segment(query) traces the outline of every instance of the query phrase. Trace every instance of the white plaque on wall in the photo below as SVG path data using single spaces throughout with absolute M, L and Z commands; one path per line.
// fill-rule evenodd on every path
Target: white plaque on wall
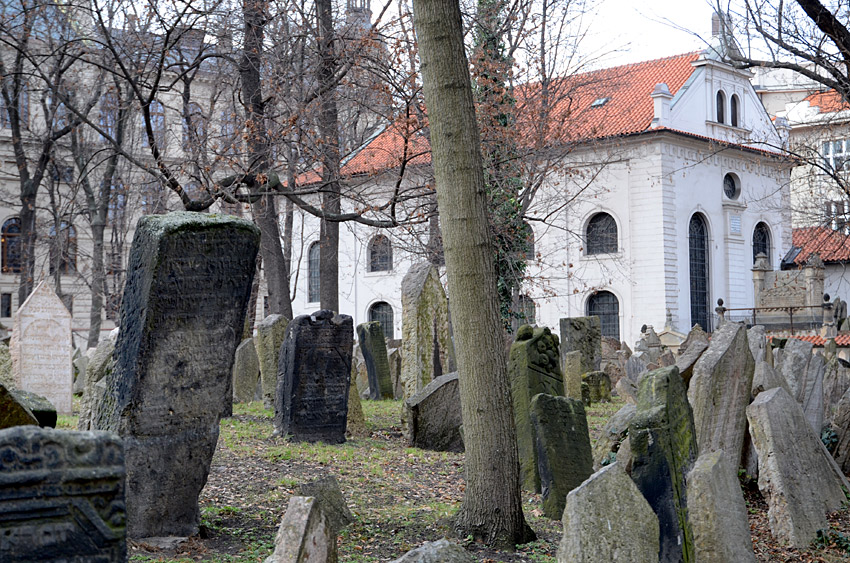
M 741 215 L 730 215 L 730 233 L 732 234 L 741 235 Z

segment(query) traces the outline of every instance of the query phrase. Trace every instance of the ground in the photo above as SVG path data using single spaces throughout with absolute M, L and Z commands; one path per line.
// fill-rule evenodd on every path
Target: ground
M 289 443 L 272 435 L 272 411 L 263 410 L 261 402 L 234 406 L 234 416 L 221 420 L 221 433 L 208 482 L 200 498 L 202 518 L 201 533 L 172 550 L 164 551 L 142 543 L 129 541 L 128 551 L 132 562 L 261 562 L 271 553 L 274 535 L 291 495 L 296 494 L 299 484 L 330 473 L 336 476 L 356 520 L 339 535 L 340 562 L 381 562 L 393 560 L 426 541 L 436 540 L 450 533 L 449 518 L 461 502 L 464 488 L 463 454 L 433 452 L 405 447 L 399 424 L 401 405 L 399 401 L 362 401 L 371 436 L 338 445 Z M 829 536 L 805 552 L 781 547 L 768 533 L 766 504 L 755 486 L 744 486 L 755 550 L 759 561 L 837 562 L 850 560 L 850 508 L 832 515 Z M 561 531 L 560 522 L 546 519 L 540 510 L 540 495 L 524 495 L 525 516 L 540 539 L 513 552 L 488 550 L 463 538 L 455 539 L 482 562 L 554 562 Z M 617 402 L 594 405 L 588 409 L 591 437 L 594 442 L 606 420 L 623 404 Z M 76 427 L 73 417 L 61 417 L 60 426 Z

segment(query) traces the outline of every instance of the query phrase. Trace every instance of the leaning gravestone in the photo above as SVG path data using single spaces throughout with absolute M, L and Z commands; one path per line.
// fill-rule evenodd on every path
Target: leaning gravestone
M 593 454 L 594 470 L 597 470 L 603 466 L 611 463 L 615 460 L 620 458 L 617 454 L 623 442 L 627 439 L 629 426 L 636 413 L 636 408 L 634 404 L 627 404 L 611 416 L 608 420 L 602 430 L 601 434 L 597 440 L 593 449 Z
M 240 403 L 250 402 L 256 399 L 258 385 L 260 382 L 260 365 L 253 339 L 249 338 L 244 340 L 236 349 L 233 367 L 233 402 Z
M 292 496 L 275 538 L 273 554 L 265 559 L 265 563 L 329 563 L 337 561 L 336 533 L 331 526 L 318 501 L 314 497 Z
M 41 281 L 15 314 L 10 348 L 14 379 L 18 388 L 33 392 L 46 398 L 54 405 L 60 414 L 72 414 L 73 369 L 71 361 L 73 350 L 71 336 L 71 316 L 66 307 L 46 281 Z
M 0 429 L 3 429 L 17 426 L 28 425 L 39 426 L 39 422 L 35 416 L 19 399 L 15 394 L 2 383 L 0 383 Z
M 556 396 L 564 396 L 564 382 L 559 367 L 558 338 L 546 327 L 534 328 L 528 325 L 522 325 L 517 332 L 516 340 L 511 346 L 508 366 L 520 464 L 520 477 L 523 488 L 536 493 L 540 488 L 540 483 L 532 425 L 530 419 L 530 406 L 532 398 L 540 393 Z
M 780 374 L 786 379 L 794 397 L 798 402 L 802 403 L 802 399 L 808 363 L 812 356 L 813 347 L 811 343 L 795 338 L 789 338 L 786 342 L 784 347 L 774 350 L 774 366 Z
M 347 315 L 336 315 L 330 310 L 321 310 L 309 315 L 298 316 L 290 323 L 280 354 L 278 384 L 274 422 L 276 432 L 295 441 L 322 442 L 336 444 L 345 442 L 353 342 L 353 319 Z
M 219 431 L 219 419 L 232 403 L 232 367 L 236 348 L 239 343 L 251 289 L 260 232 L 251 222 L 233 217 L 176 211 L 167 215 L 144 216 L 139 220 L 131 249 L 120 317 L 121 330 L 116 343 L 114 371 L 105 378 L 104 402 L 98 407 L 94 428 L 116 432 L 124 439 L 127 464 L 127 524 L 129 537 L 190 536 L 197 533 L 199 520 L 198 495 L 206 482 Z
M 599 370 L 601 359 L 601 327 L 599 317 L 594 316 L 590 317 L 583 317 L 561 318 L 560 323 L 561 344 L 560 351 L 563 365 L 564 356 L 569 352 L 578 351 L 582 352 L 582 373 Z
M 750 401 L 752 383 L 755 366 L 748 342 L 746 326 L 731 322 L 723 325 L 714 332 L 709 348 L 704 352 L 694 367 L 688 390 L 688 398 L 692 408 L 700 453 L 722 450 L 726 456 L 730 466 L 737 468 L 740 460 L 747 427 L 746 408 Z
M 406 438 L 409 446 L 430 450 L 441 451 L 464 452 L 464 444 L 461 432 L 462 420 L 459 385 L 457 371 L 436 378 L 417 394 L 405 401 L 403 407 L 407 412 L 408 428 Z
M 558 520 L 563 515 L 567 494 L 579 485 L 593 473 L 593 463 L 586 414 L 582 401 L 561 396 L 557 397 L 541 393 L 533 397 L 529 410 L 531 422 L 534 432 L 538 469 L 541 485 L 543 512 L 549 518 Z
M 815 432 L 819 434 L 823 428 L 824 410 L 824 393 L 823 388 L 825 369 L 824 357 L 820 354 L 813 354 L 808 363 L 806 373 L 805 379 L 801 388 L 801 394 L 799 398 L 803 408 L 806 419 Z
M 86 369 L 84 389 L 78 423 L 78 430 L 91 430 L 93 421 L 96 417 L 97 409 L 102 402 L 103 392 L 106 388 L 102 385 L 98 386 L 114 370 L 114 352 L 119 330 L 115 328 L 105 338 L 101 339 L 91 356 Z
M 684 382 L 687 388 L 693 373 L 694 367 L 701 356 L 709 346 L 709 339 L 707 334 L 703 331 L 699 325 L 696 325 L 689 333 L 679 349 L 679 355 L 675 363 Z
M 842 487 L 844 483 L 818 436 L 806 421 L 801 407 L 784 389 L 778 387 L 759 394 L 746 411 L 759 461 L 759 489 L 767 499 L 769 526 L 774 536 L 798 548 L 805 548 L 815 539 L 817 530 L 828 527 L 827 513 L 837 510 L 845 499 Z
M 279 353 L 286 334 L 288 322 L 286 318 L 276 313 L 268 316 L 256 325 L 257 334 L 254 342 L 259 361 L 262 385 L 264 408 L 273 410 L 276 406 L 274 402 L 278 381 Z
M 697 443 L 692 411 L 688 402 L 684 385 L 676 367 L 659 368 L 645 375 L 640 385 L 636 414 L 629 428 L 629 440 L 633 462 L 631 476 L 658 517 L 660 529 L 660 548 L 658 562 L 693 561 L 693 540 L 690 526 L 687 521 L 686 476 L 697 457 Z
M 450 372 L 450 359 L 454 354 L 449 328 L 448 302 L 437 271 L 430 263 L 424 262 L 413 266 L 402 280 L 402 368 L 401 377 L 405 399 L 410 398 L 436 377 Z
M 348 507 L 342 493 L 338 480 L 331 474 L 300 485 L 300 495 L 304 497 L 313 497 L 326 517 L 333 532 L 337 533 L 355 521 L 353 516 Z
M 45 398 L 33 393 L 19 389 L 12 391 L 12 392 L 19 402 L 27 408 L 35 417 L 38 421 L 39 426 L 44 427 L 55 428 L 58 421 L 57 412 L 54 406 Z
M 103 432 L 73 432 L 23 426 L 0 431 L 0 561 L 11 563 L 41 561 L 108 562 L 126 561 L 125 516 L 125 467 L 122 441 L 114 434 Z
M 385 340 L 380 322 L 369 322 L 357 325 L 357 335 L 361 352 L 363 356 L 369 382 L 369 399 L 376 400 L 393 398 L 393 388 L 390 373 L 390 369 Z
M 659 549 L 659 528 L 658 519 L 652 509 L 634 483 L 625 472 L 623 463 L 616 462 L 595 473 L 567 495 L 566 504 L 562 519 L 564 532 L 557 554 L 558 563 L 650 562 L 657 560 Z

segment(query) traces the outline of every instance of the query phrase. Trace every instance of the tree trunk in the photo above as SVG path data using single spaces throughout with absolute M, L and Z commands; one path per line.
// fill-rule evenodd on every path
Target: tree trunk
M 21 201 L 21 211 L 20 215 L 21 223 L 21 270 L 20 274 L 18 302 L 21 306 L 34 288 L 35 270 L 36 215 L 35 201 L 36 197 L 36 191 L 32 189 L 30 185 L 22 186 Z M 31 180 L 25 184 L 32 184 Z
M 323 185 L 322 208 L 325 213 L 336 214 L 341 213 L 341 205 L 339 177 L 340 165 L 338 114 L 334 87 L 328 87 L 333 81 L 334 69 L 336 64 L 334 49 L 334 33 L 331 0 L 316 0 L 318 35 L 319 62 L 317 70 L 317 80 L 319 88 L 324 91 L 320 101 L 319 130 L 322 142 Z M 322 219 L 320 226 L 320 298 L 321 308 L 339 312 L 338 270 L 339 238 L 339 223 Z
M 93 249 L 92 250 L 92 278 L 89 332 L 87 342 L 87 348 L 95 348 L 99 342 L 102 320 L 103 302 L 106 286 L 106 274 L 104 264 L 104 224 L 97 220 L 91 223 Z
M 526 523 L 522 512 L 517 449 L 493 258 L 494 250 L 488 224 L 482 160 L 467 59 L 464 50 L 460 8 L 457 0 L 414 0 L 414 21 L 419 41 L 424 90 L 431 132 L 432 156 L 443 239 L 457 357 L 466 450 L 466 488 L 463 503 L 455 521 L 455 528 L 460 536 L 470 536 L 489 545 L 504 547 L 533 540 L 536 536 Z

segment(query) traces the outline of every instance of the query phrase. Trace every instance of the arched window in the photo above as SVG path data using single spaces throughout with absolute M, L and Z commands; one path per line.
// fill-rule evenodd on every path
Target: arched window
M 191 103 L 187 106 L 183 121 L 183 147 L 185 152 L 197 152 L 205 146 L 206 140 L 206 121 L 201 108 L 197 103 Z
M 394 335 L 393 312 L 392 306 L 383 301 L 374 303 L 368 310 L 368 316 L 369 322 L 380 322 L 385 339 L 392 339 Z
M 149 105 L 150 123 L 156 145 L 162 151 L 165 146 L 165 136 L 166 130 L 164 105 L 154 99 Z M 144 145 L 147 146 L 149 140 L 146 131 L 143 114 L 141 117 L 142 140 Z
M 612 216 L 606 213 L 597 213 L 589 220 L 586 231 L 586 238 L 585 245 L 587 255 L 610 253 L 615 253 L 618 249 L 618 232 L 616 222 Z
M 769 228 L 764 222 L 760 222 L 754 227 L 752 244 L 753 248 L 753 261 L 755 262 L 756 257 L 760 254 L 766 254 L 769 265 L 771 262 L 771 241 Z
M 719 123 L 725 123 L 725 95 L 722 91 L 718 91 L 716 95 L 716 121 Z
M 737 95 L 733 94 L 730 99 L 730 121 L 732 126 L 737 127 L 739 124 L 739 100 Z
M 50 274 L 54 273 L 58 270 L 61 273 L 71 273 L 76 271 L 77 251 L 77 240 L 76 231 L 73 225 L 65 220 L 61 220 L 59 227 L 58 235 L 56 225 L 52 226 L 49 232 L 50 246 Z
M 710 300 L 709 277 L 709 241 L 707 224 L 702 214 L 694 214 L 689 223 L 689 264 L 691 319 L 691 325 L 698 324 L 706 331 L 711 331 L 709 311 Z
M 309 247 L 308 254 L 308 302 L 320 302 L 320 246 L 319 242 L 315 242 Z
M 528 222 L 523 221 L 523 225 L 525 230 L 525 260 L 535 260 L 536 256 L 535 247 L 535 236 L 533 230 Z
M 590 296 L 586 304 L 586 312 L 587 316 L 596 316 L 600 318 L 601 335 L 612 338 L 620 340 L 619 321 L 619 302 L 617 298 L 613 293 L 606 291 L 598 291 Z
M 2 248 L 2 273 L 20 273 L 22 270 L 22 261 L 21 220 L 17 217 L 12 217 L 5 221 L 0 232 L 0 245 Z
M 376 235 L 370 242 L 368 248 L 368 271 L 372 272 L 387 271 L 391 271 L 393 266 L 392 255 L 392 248 L 389 238 L 383 235 Z

